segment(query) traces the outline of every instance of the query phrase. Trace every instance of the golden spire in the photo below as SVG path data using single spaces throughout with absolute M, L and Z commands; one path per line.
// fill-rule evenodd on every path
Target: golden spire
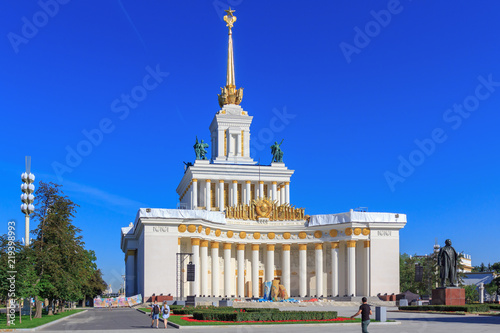
M 234 65 L 233 45 L 232 38 L 232 28 L 237 18 L 233 15 L 234 11 L 229 6 L 229 9 L 224 11 L 228 14 L 224 16 L 224 21 L 226 22 L 226 26 L 229 28 L 229 32 L 227 66 L 226 86 L 223 88 L 221 88 L 221 94 L 218 95 L 218 97 L 220 108 L 227 104 L 233 104 L 240 105 L 243 95 L 243 88 L 236 90 L 235 80 Z

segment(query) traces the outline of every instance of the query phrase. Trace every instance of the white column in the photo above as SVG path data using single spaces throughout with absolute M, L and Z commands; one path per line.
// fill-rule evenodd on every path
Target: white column
M 348 270 L 347 268 L 348 278 L 347 276 L 348 284 L 348 296 L 352 295 L 356 296 L 356 279 L 355 270 L 356 272 L 355 257 L 356 241 L 354 240 L 350 240 L 346 242 L 347 244 L 347 262 Z
M 282 249 L 282 274 L 283 284 L 287 292 L 290 293 L 290 244 L 283 244 Z
M 368 240 L 364 241 L 364 251 L 365 267 L 364 286 L 364 290 L 365 296 L 369 297 L 370 295 L 370 281 L 371 283 L 370 274 L 370 242 L 371 241 Z
M 307 244 L 299 244 L 299 297 L 303 297 L 306 295 L 307 291 Z
M 257 244 L 252 244 L 252 297 L 259 297 L 259 245 Z
M 219 210 L 222 211 L 225 209 L 224 204 L 224 180 L 219 180 Z
M 238 244 L 237 247 L 237 293 L 236 293 L 238 297 L 244 297 L 244 280 L 245 274 L 244 276 L 245 271 L 244 267 L 245 259 L 245 244 Z
M 275 245 L 273 244 L 268 244 L 267 247 L 266 257 L 267 257 L 265 269 L 265 280 L 268 281 L 273 281 L 274 279 L 274 255 Z
M 210 211 L 211 209 L 211 181 L 210 179 L 206 179 L 205 184 L 205 202 L 206 210 Z
M 220 294 L 219 285 L 219 242 L 212 242 L 211 245 L 211 249 L 212 269 L 211 273 L 212 279 L 212 295 L 217 298 Z
M 278 182 L 274 181 L 272 183 L 272 200 L 277 200 L 277 183 Z
M 236 206 L 238 202 L 237 184 L 237 180 L 233 180 L 232 182 L 233 192 L 232 190 L 233 198 L 233 206 Z
M 259 198 L 263 198 L 264 196 L 264 183 L 263 181 L 259 181 Z
M 200 264 L 201 290 L 200 295 L 203 296 L 209 296 L 208 293 L 208 241 L 203 239 L 200 243 Z
M 191 259 L 192 264 L 194 264 L 195 270 L 195 281 L 191 282 L 191 296 L 199 296 L 200 274 L 200 239 L 196 238 L 191 238 L 191 251 L 193 254 Z
M 290 187 L 289 182 L 285 182 L 285 201 L 286 203 L 290 203 Z
M 339 275 L 338 268 L 338 258 L 339 242 L 332 242 L 331 245 L 331 254 L 332 276 L 332 293 L 333 297 L 335 297 L 340 294 L 339 293 L 338 276 Z
M 196 209 L 198 205 L 198 186 L 197 179 L 193 178 L 192 181 L 193 198 L 192 203 L 192 209 Z
M 281 201 L 281 193 L 280 188 L 278 185 L 277 192 L 277 197 L 276 199 L 278 203 L 278 205 L 282 205 L 283 203 Z
M 323 295 L 323 245 L 322 243 L 318 243 L 316 244 L 315 245 L 315 259 L 316 281 L 316 296 L 319 297 Z
M 248 206 L 250 204 L 251 192 L 251 183 L 250 181 L 246 181 L 246 191 L 245 202 Z
M 233 294 L 231 286 L 232 279 L 234 276 L 232 271 L 231 270 L 231 243 L 224 243 L 223 247 L 224 249 L 224 293 L 225 297 L 229 297 Z

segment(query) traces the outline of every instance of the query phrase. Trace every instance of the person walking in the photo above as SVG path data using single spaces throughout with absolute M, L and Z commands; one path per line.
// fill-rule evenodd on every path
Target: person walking
M 351 319 L 361 314 L 362 318 L 361 327 L 362 325 L 362 333 L 369 333 L 367 328 L 370 322 L 370 315 L 372 315 L 372 312 L 370 307 L 367 303 L 367 298 L 363 296 L 362 301 L 363 304 L 360 307 L 358 312 L 352 316 L 351 315 Z
M 156 299 L 155 299 L 151 309 L 151 313 L 150 315 L 152 318 L 152 322 L 151 327 L 153 328 L 156 321 L 156 328 L 158 328 L 159 315 L 160 309 L 158 304 L 157 303 Z
M 164 301 L 161 310 L 162 316 L 164 323 L 164 327 L 166 330 L 167 326 L 168 318 L 169 318 L 170 314 L 170 309 L 166 301 Z

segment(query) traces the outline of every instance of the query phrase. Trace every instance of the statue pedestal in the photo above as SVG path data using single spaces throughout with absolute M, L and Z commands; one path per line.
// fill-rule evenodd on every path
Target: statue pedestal
M 446 288 L 440 287 L 442 288 L 432 289 L 432 305 L 465 305 L 465 290 L 459 287 L 444 287 Z

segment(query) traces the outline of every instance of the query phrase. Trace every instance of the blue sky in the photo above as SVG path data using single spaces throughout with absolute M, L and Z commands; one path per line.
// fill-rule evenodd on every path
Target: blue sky
M 271 141 L 283 139 L 284 162 L 295 171 L 291 185 L 291 201 L 309 214 L 337 213 L 361 206 L 373 211 L 407 213 L 409 222 L 400 235 L 401 252 L 424 254 L 430 252 L 437 237 L 440 244 L 450 237 L 456 249 L 472 255 L 473 265 L 499 261 L 496 239 L 500 233 L 499 119 L 500 115 L 500 6 L 497 2 L 439 1 L 251 1 L 247 0 L 185 1 L 46 1 L 37 2 L 5 1 L 0 4 L 1 65 L 0 96 L 1 177 L 0 206 L 1 233 L 6 232 L 8 220 L 15 219 L 21 232 L 24 226 L 19 197 L 25 155 L 32 155 L 32 169 L 38 180 L 61 182 L 66 194 L 80 206 L 74 223 L 81 228 L 88 248 L 95 250 L 106 280 L 118 288 L 124 257 L 120 249 L 120 228 L 132 222 L 139 207 L 174 208 L 178 200 L 175 189 L 183 174 L 183 161 L 194 161 L 194 137 L 209 140 L 209 125 L 218 108 L 217 95 L 225 82 L 227 35 L 222 9 L 232 6 L 238 19 L 233 30 L 237 86 L 245 89 L 242 107 L 252 115 L 252 158 L 269 165 Z

